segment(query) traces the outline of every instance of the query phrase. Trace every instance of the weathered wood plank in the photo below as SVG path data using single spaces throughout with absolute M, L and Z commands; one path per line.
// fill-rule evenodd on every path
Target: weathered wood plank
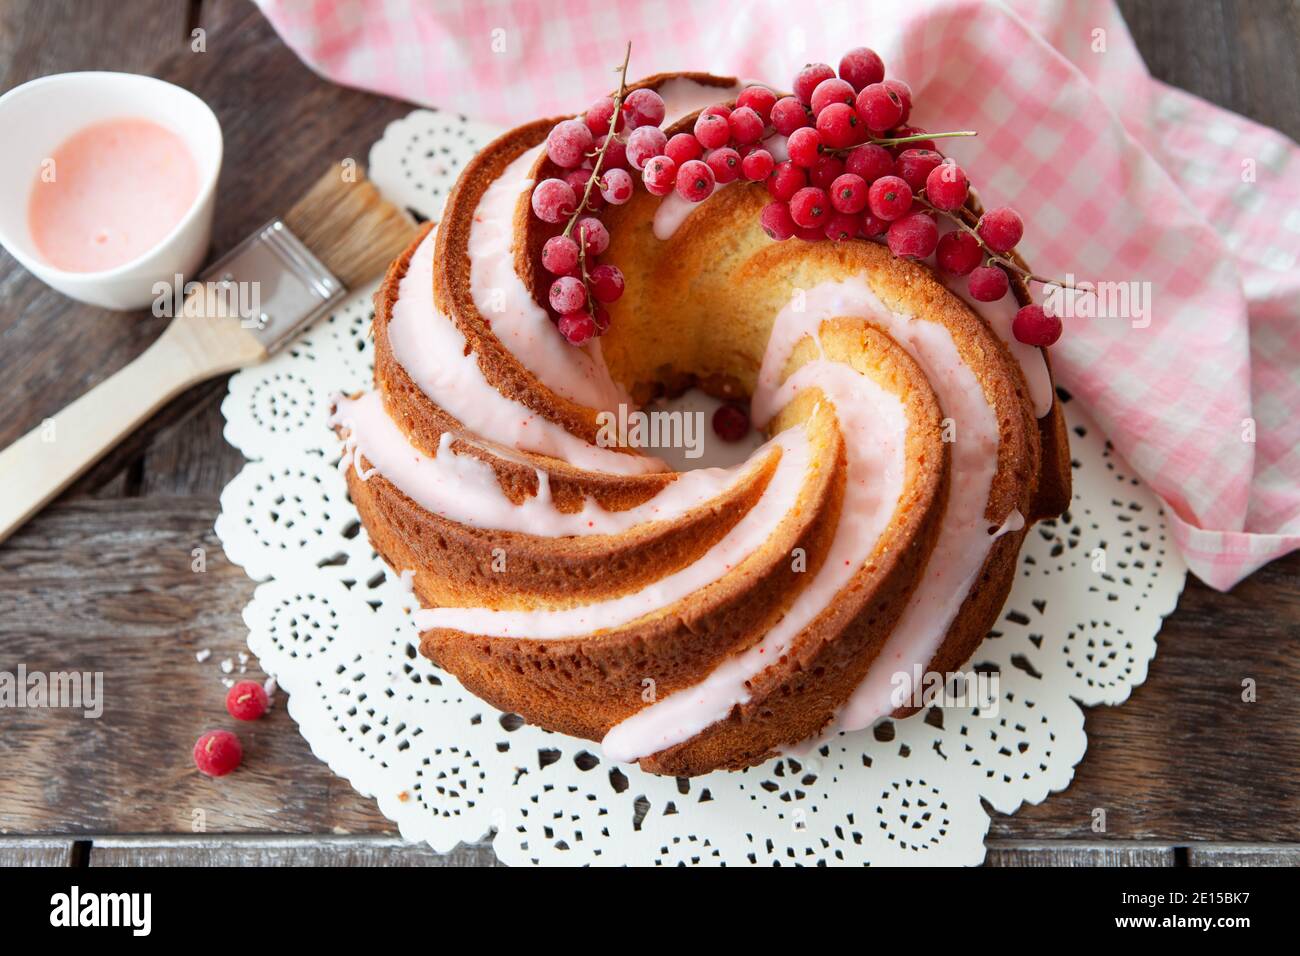
M 1295 867 L 1300 866 L 1300 845 L 1282 845 L 1193 844 L 1188 849 L 1188 865 L 1195 867 L 1233 867 L 1252 866 Z
M 461 844 L 449 853 L 439 855 L 424 844 L 408 843 L 398 838 L 305 836 L 292 838 L 238 837 L 202 838 L 99 837 L 94 840 L 88 857 L 91 867 L 224 866 L 458 867 L 499 866 L 489 844 Z
M 987 853 L 984 865 L 990 867 L 1069 867 L 1122 866 L 1171 867 L 1176 865 L 1175 847 L 1117 841 L 1104 843 L 1068 842 L 1023 842 L 990 840 L 987 844 Z
M 74 841 L 69 838 L 41 838 L 0 836 L 0 869 L 15 867 L 73 866 L 74 854 Z

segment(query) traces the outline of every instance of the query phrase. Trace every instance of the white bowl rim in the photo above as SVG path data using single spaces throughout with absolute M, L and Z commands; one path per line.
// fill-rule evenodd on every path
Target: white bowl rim
M 29 256 L 21 249 L 21 244 L 0 232 L 0 243 L 29 271 L 38 276 L 48 276 L 57 281 L 76 283 L 87 283 L 118 279 L 127 275 L 154 254 L 174 241 L 198 215 L 214 189 L 221 170 L 224 151 L 224 139 L 220 124 L 214 112 L 203 99 L 184 87 L 149 75 L 117 71 L 72 71 L 41 76 L 19 85 L 0 95 L 0 110 L 11 99 L 40 87 L 62 83 L 101 80 L 112 82 L 141 82 L 164 85 L 182 93 L 200 107 L 216 134 L 217 152 L 208 177 L 201 185 L 191 205 L 172 229 L 161 239 L 138 256 L 111 269 L 93 272 L 63 270 L 43 260 Z

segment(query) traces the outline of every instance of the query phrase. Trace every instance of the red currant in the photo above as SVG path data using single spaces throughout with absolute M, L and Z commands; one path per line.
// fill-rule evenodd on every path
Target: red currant
M 610 241 L 610 236 L 606 227 L 600 220 L 593 217 L 583 217 L 577 221 L 574 230 L 574 234 L 583 245 L 587 256 L 592 257 L 600 255 L 607 249 Z
M 937 151 L 909 148 L 900 153 L 897 160 L 898 176 L 908 183 L 914 194 L 924 189 L 930 172 L 940 165 L 943 158 Z
M 859 91 L 866 86 L 882 81 L 886 73 L 882 59 L 870 48 L 860 47 L 849 51 L 842 58 L 839 65 L 839 76 L 852 85 L 854 89 Z
M 904 81 L 897 79 L 883 80 L 883 85 L 896 96 L 902 106 L 902 112 L 897 124 L 906 123 L 912 107 L 912 95 L 910 87 Z
M 737 108 L 748 107 L 754 110 L 764 124 L 770 121 L 772 108 L 777 100 L 776 93 L 764 86 L 751 86 L 743 90 L 737 99 Z
M 617 138 L 609 142 L 605 148 L 602 171 L 617 168 L 627 169 L 629 165 L 626 152 L 626 144 Z
M 968 282 L 968 286 L 971 297 L 979 301 L 988 302 L 997 301 L 1005 296 L 1009 288 L 1009 281 L 1005 272 L 1000 268 L 993 266 L 980 266 L 971 271 Z
M 678 171 L 676 181 L 676 189 L 683 198 L 691 202 L 701 202 L 712 193 L 715 183 L 714 173 L 707 163 L 697 160 L 692 160 L 683 164 Z
M 546 150 L 549 159 L 561 168 L 574 168 L 582 163 L 593 144 L 593 138 L 590 130 L 583 121 L 576 120 L 565 120 L 553 127 L 546 140 Z
M 548 296 L 551 307 L 557 313 L 562 315 L 576 312 L 584 308 L 587 303 L 586 289 L 582 281 L 578 278 L 571 276 L 562 276 L 553 281 Z
M 887 240 L 890 250 L 895 256 L 919 259 L 925 258 L 934 252 L 938 241 L 937 227 L 933 219 L 925 211 L 916 211 L 892 222 L 888 229 Z
M 955 275 L 962 276 L 969 274 L 981 262 L 982 250 L 974 237 L 963 231 L 953 231 L 942 236 L 938 241 L 936 255 L 937 264 L 945 271 Z
M 906 181 L 896 176 L 885 176 L 872 183 L 868 192 L 868 203 L 873 215 L 886 221 L 893 221 L 905 215 L 912 207 L 912 192 Z
M 771 154 L 765 149 L 754 149 L 742 158 L 742 173 L 746 179 L 757 182 L 766 180 L 773 172 L 775 164 Z
M 1041 305 L 1031 304 L 1019 309 L 1012 323 L 1012 332 L 1018 341 L 1032 346 L 1047 347 L 1058 341 L 1063 330 L 1063 324 L 1059 317 L 1047 314 Z
M 938 209 L 950 211 L 960 208 L 966 201 L 969 184 L 964 171 L 954 163 L 946 162 L 936 167 L 928 174 L 925 186 L 927 198 Z
M 844 162 L 837 157 L 830 155 L 821 155 L 809 172 L 810 184 L 822 189 L 829 191 L 833 183 L 844 171 Z
M 774 199 L 785 202 L 790 200 L 797 191 L 808 185 L 808 177 L 806 171 L 789 160 L 776 165 L 772 176 L 767 181 L 767 187 L 770 194 Z
M 596 335 L 603 335 L 608 329 L 610 325 L 610 315 L 607 309 L 603 306 L 598 304 L 591 312 L 591 316 L 596 330 Z
M 614 112 L 614 99 L 607 96 L 598 100 L 590 107 L 585 115 L 585 122 L 594 137 L 605 137 L 609 132 L 611 118 Z M 624 118 L 621 114 L 617 120 L 615 132 L 622 131 Z
M 850 84 L 844 80 L 832 77 L 819 83 L 812 95 L 810 103 L 814 117 L 818 117 L 825 108 L 833 103 L 841 103 L 851 106 L 855 103 L 856 92 Z
M 797 225 L 807 228 L 824 225 L 832 211 L 829 198 L 824 190 L 816 187 L 805 187 L 794 194 L 790 202 L 790 213 Z
M 544 267 L 551 273 L 555 275 L 569 275 L 577 267 L 579 258 L 579 248 L 577 244 L 572 238 L 562 235 L 557 235 L 547 240 L 542 249 L 541 258 Z
M 854 214 L 866 209 L 868 194 L 868 185 L 862 177 L 852 173 L 844 173 L 834 180 L 829 191 L 832 205 L 839 213 Z
M 716 434 L 723 440 L 729 442 L 737 442 L 741 440 L 748 434 L 750 427 L 749 415 L 745 409 L 735 404 L 724 404 L 717 409 L 712 418 L 712 426 Z
M 804 127 L 791 134 L 787 142 L 787 150 L 791 161 L 802 168 L 810 168 L 814 165 L 818 158 L 822 141 L 821 134 L 815 129 L 808 127 Z
M 646 163 L 655 156 L 666 154 L 667 137 L 660 128 L 653 126 L 643 126 L 629 134 L 626 145 L 626 152 L 629 163 L 637 171 L 643 170 Z
M 581 203 L 585 194 L 586 196 L 586 210 L 596 212 L 605 206 L 603 198 L 598 190 L 593 190 L 590 194 L 586 194 L 586 186 L 591 176 L 591 169 L 586 167 L 568 171 L 563 178 L 572 188 L 577 201 Z
M 601 190 L 602 197 L 611 204 L 620 205 L 625 203 L 631 199 L 633 192 L 633 181 L 631 175 L 624 169 L 613 169 L 603 174 L 604 185 Z
M 703 154 L 703 148 L 698 140 L 690 133 L 677 133 L 669 139 L 665 148 L 665 154 L 672 159 L 675 165 L 679 166 L 688 161 L 701 158 Z
M 622 107 L 630 128 L 657 127 L 662 123 L 665 117 L 665 104 L 660 94 L 653 90 L 644 88 L 631 91 L 625 99 Z
M 230 773 L 238 767 L 242 759 L 242 747 L 239 740 L 233 733 L 223 730 L 207 731 L 197 739 L 193 749 L 193 759 L 198 769 L 207 776 L 220 777 Z
M 823 63 L 807 64 L 795 78 L 793 85 L 794 93 L 798 100 L 805 105 L 810 105 L 812 96 L 817 86 L 824 80 L 835 77 L 835 71 L 828 65 Z
M 600 303 L 612 303 L 622 296 L 625 288 L 624 276 L 615 265 L 601 263 L 589 272 L 589 278 L 593 297 Z
M 670 156 L 659 156 L 651 159 L 646 165 L 643 171 L 642 178 L 648 192 L 652 195 L 662 197 L 672 192 L 676 185 L 677 165 Z
M 706 156 L 705 161 L 714 174 L 715 181 L 720 184 L 728 184 L 739 177 L 741 169 L 741 160 L 737 151 L 729 147 L 723 147 L 718 149 L 711 150 Z
M 841 102 L 834 102 L 825 107 L 816 118 L 816 128 L 826 146 L 835 149 L 842 149 L 857 145 L 863 140 L 865 131 L 855 109 Z
M 859 176 L 869 184 L 884 176 L 896 174 L 896 166 L 894 158 L 884 146 L 868 143 L 853 149 L 846 158 L 846 171 Z
M 597 332 L 597 326 L 591 315 L 584 310 L 561 316 L 557 323 L 558 330 L 570 344 L 580 346 L 591 340 Z
M 761 139 L 764 131 L 764 122 L 756 111 L 749 107 L 739 105 L 730 115 L 728 119 L 731 137 L 737 144 L 744 145 L 754 143 Z
M 727 119 L 715 113 L 705 112 L 700 114 L 694 127 L 695 137 L 703 147 L 711 149 L 725 146 L 731 137 L 730 125 Z
M 810 227 L 797 227 L 795 236 L 803 241 L 816 242 L 826 239 L 825 230 L 823 226 L 818 225 Z
M 573 214 L 578 203 L 572 187 L 562 179 L 546 179 L 539 183 L 532 192 L 531 203 L 533 211 L 542 221 L 550 223 L 559 223 Z
M 775 131 L 781 135 L 789 136 L 796 130 L 810 125 L 808 113 L 804 106 L 794 97 L 784 97 L 774 104 L 771 111 L 770 119 Z
M 928 139 L 922 139 L 891 147 L 896 153 L 908 148 L 923 149 L 938 151 L 934 140 Z M 923 134 L 927 131 L 919 127 L 903 125 L 892 130 L 887 134 L 889 138 L 903 138 Z
M 977 225 L 977 232 L 986 245 L 995 252 L 1003 253 L 1011 251 L 1023 236 L 1023 223 L 1019 215 L 1011 207 L 999 207 L 984 213 Z
M 844 241 L 857 237 L 860 223 L 859 216 L 842 213 L 836 213 L 828 219 L 824 230 L 826 237 L 834 241 Z
M 903 113 L 902 103 L 898 95 L 882 83 L 873 83 L 864 88 L 856 97 L 856 109 L 859 116 L 869 130 L 876 133 L 881 133 L 897 125 L 901 120 Z
M 769 237 L 778 241 L 783 241 L 791 237 L 796 233 L 798 226 L 791 215 L 788 203 L 778 201 L 767 204 L 762 211 L 760 218 L 760 224 Z
M 861 214 L 860 221 L 860 235 L 864 238 L 871 239 L 884 235 L 890 223 L 877 217 L 868 209 Z
M 231 687 L 226 698 L 226 708 L 229 714 L 236 719 L 248 721 L 258 719 L 266 713 L 269 705 L 268 697 L 262 685 L 254 681 L 240 681 Z

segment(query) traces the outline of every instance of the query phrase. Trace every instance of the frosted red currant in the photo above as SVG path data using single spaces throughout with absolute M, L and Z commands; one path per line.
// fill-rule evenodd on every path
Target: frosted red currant
M 895 256 L 920 259 L 927 257 L 935 251 L 938 239 L 938 230 L 935 222 L 926 212 L 918 210 L 896 220 L 890 224 L 887 235 L 887 240 L 890 250 Z
M 543 222 L 558 223 L 572 215 L 576 208 L 577 200 L 572 187 L 562 179 L 546 179 L 539 183 L 532 192 L 531 203 L 533 211 Z
M 876 216 L 868 209 L 863 212 L 860 217 L 860 236 L 869 239 L 875 238 L 884 234 L 890 224 Z
M 715 181 L 720 184 L 728 184 L 738 178 L 741 172 L 741 159 L 738 152 L 734 149 L 729 147 L 724 147 L 712 150 L 707 155 L 705 161 L 714 174 Z
M 649 126 L 658 127 L 665 118 L 665 104 L 659 93 L 650 89 L 637 89 L 627 94 L 622 107 L 629 127 L 633 129 Z
M 844 173 L 834 180 L 829 191 L 832 205 L 838 213 L 856 214 L 866 208 L 868 196 L 868 183 L 861 177 L 852 173 Z
M 677 192 L 685 199 L 691 202 L 701 202 L 712 193 L 715 183 L 715 177 L 709 165 L 699 160 L 692 160 L 683 164 L 677 172 L 676 183 Z
M 607 229 L 601 221 L 593 217 L 583 217 L 577 221 L 572 234 L 583 244 L 586 255 L 592 257 L 600 255 L 608 248 L 610 237 Z
M 937 152 L 930 150 L 909 148 L 900 152 L 897 161 L 897 175 L 908 183 L 914 194 L 924 189 L 930 172 L 942 163 L 943 157 Z
M 612 169 L 602 175 L 604 184 L 601 190 L 602 197 L 611 204 L 620 205 L 625 203 L 631 199 L 634 187 L 631 175 L 628 171 L 621 169 Z
M 826 238 L 824 226 L 818 225 L 810 227 L 796 227 L 795 236 L 799 239 L 810 242 L 819 242 Z
M 868 192 L 868 205 L 875 216 L 886 221 L 893 221 L 903 216 L 910 210 L 912 203 L 912 191 L 904 180 L 896 176 L 885 176 L 872 183 Z
M 859 216 L 842 213 L 835 213 L 826 221 L 825 236 L 833 241 L 844 241 L 857 237 L 860 223 Z
M 584 118 L 586 124 L 593 136 L 603 138 L 609 132 L 611 118 L 614 112 L 614 98 L 606 96 L 596 101 L 587 111 Z M 622 131 L 624 119 L 620 114 L 616 125 L 615 132 Z
M 790 213 L 797 225 L 807 228 L 823 226 L 832 213 L 829 198 L 825 190 L 815 187 L 805 187 L 794 194 L 790 201 Z
M 789 137 L 787 143 L 787 150 L 791 161 L 802 168 L 811 168 L 817 160 L 822 142 L 821 134 L 817 130 L 810 127 L 806 127 L 795 130 Z
M 610 325 L 610 314 L 604 306 L 597 304 L 590 312 L 596 331 L 596 335 L 603 335 L 608 329 Z
M 809 171 L 809 181 L 811 185 L 829 191 L 834 181 L 845 172 L 844 162 L 836 156 L 828 155 L 821 155 Z
M 988 247 L 995 252 L 1002 253 L 1011 251 L 1020 240 L 1023 233 L 1023 223 L 1019 215 L 1011 207 L 999 207 L 984 213 L 976 228 L 980 237 Z
M 586 307 L 587 299 L 586 290 L 582 281 L 578 278 L 566 275 L 555 279 L 549 290 L 548 299 L 553 310 L 561 315 L 576 312 Z
M 854 108 L 841 102 L 828 104 L 818 115 L 816 121 L 816 129 L 827 148 L 842 149 L 858 145 L 864 138 L 865 130 Z
M 630 132 L 626 144 L 626 153 L 629 164 L 636 170 L 643 170 L 646 163 L 656 155 L 666 155 L 667 138 L 663 131 L 655 126 L 644 126 Z
M 624 276 L 618 268 L 610 264 L 599 264 L 589 272 L 591 291 L 595 299 L 602 303 L 611 303 L 617 300 L 623 294 L 625 286 Z
M 242 747 L 238 738 L 233 733 L 223 730 L 213 730 L 205 733 L 198 738 L 193 749 L 193 759 L 198 769 L 207 776 L 218 777 L 228 774 L 238 767 L 242 759 Z
M 749 107 L 739 106 L 729 115 L 728 122 L 732 138 L 737 144 L 744 145 L 754 143 L 761 139 L 764 131 L 764 122 L 756 111 Z
M 810 105 L 812 96 L 817 86 L 824 80 L 835 77 L 835 72 L 829 65 L 822 63 L 807 64 L 798 74 L 795 79 L 793 85 L 794 94 L 800 102 L 806 105 Z
M 652 195 L 662 197 L 672 192 L 675 187 L 677 174 L 677 165 L 672 158 L 665 156 L 659 156 L 651 159 L 646 165 L 643 171 L 642 178 L 648 192 Z
M 691 160 L 701 158 L 704 151 L 699 141 L 690 133 L 677 133 L 669 139 L 665 148 L 665 153 L 678 166 Z
M 758 86 L 751 86 L 743 90 L 737 99 L 737 108 L 746 107 L 752 108 L 765 125 L 770 121 L 772 108 L 777 100 L 776 94 L 766 87 Z
M 569 343 L 575 345 L 583 345 L 592 339 L 596 334 L 597 330 L 595 322 L 590 314 L 586 310 L 573 313 L 562 315 L 557 323 L 557 327 L 560 332 Z
M 781 201 L 789 201 L 798 190 L 808 185 L 808 177 L 806 171 L 789 160 L 775 165 L 773 174 L 767 181 L 767 187 L 770 194 L 774 199 Z
M 694 135 L 701 145 L 710 149 L 725 146 L 731 137 L 730 126 L 728 120 L 715 113 L 705 112 L 698 117 L 694 127 Z
M 1009 281 L 1005 272 L 1000 268 L 993 266 L 980 266 L 971 271 L 968 281 L 968 286 L 971 297 L 978 301 L 989 302 L 998 300 L 1005 296 L 1009 288 Z
M 626 144 L 618 139 L 614 139 L 604 146 L 604 155 L 602 165 L 602 171 L 617 168 L 629 168 L 626 152 Z
M 968 274 L 979 265 L 982 257 L 982 251 L 976 239 L 965 231 L 952 231 L 939 238 L 936 251 L 936 260 L 940 268 L 953 275 L 963 276 Z
M 883 83 L 874 83 L 865 87 L 856 98 L 856 110 L 860 118 L 870 131 L 881 134 L 899 124 L 904 111 L 900 97 Z
M 741 440 L 748 434 L 750 427 L 750 421 L 749 416 L 745 409 L 735 404 L 724 404 L 717 408 L 712 418 L 712 426 L 716 434 L 723 440 L 729 442 L 737 442 Z
M 822 81 L 815 89 L 812 95 L 810 104 L 814 117 L 818 117 L 825 108 L 833 103 L 841 103 L 852 106 L 855 102 L 856 92 L 850 84 L 842 79 L 832 77 Z
M 748 180 L 757 182 L 766 180 L 772 173 L 775 167 L 774 161 L 771 155 L 767 150 L 759 148 L 752 151 L 742 158 L 742 174 Z
M 572 168 L 581 164 L 592 147 L 593 139 L 591 131 L 583 121 L 572 119 L 557 123 L 548 134 L 546 142 L 547 157 L 557 165 L 566 168 Z
M 1059 339 L 1064 325 L 1059 317 L 1048 314 L 1041 305 L 1032 304 L 1020 308 L 1012 322 L 1012 332 L 1018 341 L 1032 346 L 1045 347 L 1051 346 Z
M 896 166 L 894 158 L 886 148 L 877 144 L 869 143 L 857 147 L 848 153 L 846 160 L 846 171 L 862 177 L 868 184 L 883 176 L 896 174 Z
M 885 77 L 885 68 L 882 60 L 876 53 L 868 48 L 862 47 L 848 51 L 842 58 L 839 65 L 839 76 L 852 85 L 854 89 L 859 91 L 870 84 L 880 82 Z
M 928 174 L 925 185 L 926 196 L 933 206 L 941 210 L 950 211 L 960 208 L 966 201 L 969 185 L 968 180 L 963 170 L 954 163 L 946 162 L 936 167 Z
M 760 224 L 769 237 L 778 241 L 783 241 L 791 237 L 796 233 L 798 226 L 791 215 L 788 203 L 777 201 L 765 206 L 760 216 Z
M 572 238 L 562 235 L 557 235 L 547 240 L 542 249 L 541 258 L 543 266 L 551 273 L 555 275 L 568 275 L 578 266 L 579 248 L 577 244 Z
M 925 130 L 919 127 L 905 125 L 901 125 L 888 132 L 887 137 L 896 139 L 925 134 Z M 909 148 L 938 151 L 934 140 L 928 139 L 922 139 L 903 144 L 890 147 L 897 153 Z
M 774 104 L 771 111 L 770 120 L 776 132 L 782 135 L 788 136 L 796 130 L 810 125 L 810 119 L 804 106 L 795 97 L 784 97 Z
M 912 106 L 912 95 L 910 87 L 904 81 L 892 78 L 883 81 L 883 85 L 896 96 L 902 106 L 902 114 L 896 123 L 905 123 L 909 117 Z
M 732 110 L 724 104 L 719 103 L 706 107 L 702 112 L 706 114 L 714 114 L 719 116 L 724 119 L 728 119 Z

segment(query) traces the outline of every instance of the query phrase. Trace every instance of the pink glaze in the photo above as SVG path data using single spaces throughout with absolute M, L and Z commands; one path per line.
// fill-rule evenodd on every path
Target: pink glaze
M 602 749 L 609 759 L 629 762 L 683 742 L 725 717 L 734 706 L 749 702 L 749 682 L 787 651 L 802 631 L 822 615 L 873 554 L 900 501 L 906 469 L 905 442 L 907 418 L 899 398 L 842 363 L 817 360 L 804 365 L 779 388 L 761 380 L 754 401 L 756 422 L 763 420 L 756 409 L 778 410 L 804 388 L 819 388 L 834 407 L 847 449 L 846 489 L 840 519 L 824 563 L 798 595 L 786 614 L 755 646 L 724 661 L 700 683 L 656 701 L 613 728 L 602 741 Z M 795 315 L 787 308 L 780 315 Z
M 414 611 L 413 619 L 419 629 L 444 628 L 494 636 L 552 639 L 582 635 L 622 625 L 662 609 L 714 583 L 761 548 L 794 507 L 812 461 L 811 447 L 803 426 L 785 430 L 760 449 L 759 456 L 778 446 L 782 452 L 775 473 L 758 501 L 730 531 L 694 563 L 629 595 L 563 610 L 523 611 L 499 611 L 483 608 L 439 608 Z
M 364 480 L 376 471 L 426 510 L 461 524 L 547 537 L 616 534 L 653 521 L 670 521 L 720 495 L 759 465 L 762 455 L 731 469 L 711 468 L 685 472 L 651 499 L 633 508 L 611 513 L 588 498 L 580 512 L 561 512 L 554 507 L 547 473 L 538 469 L 539 493 L 517 505 L 505 495 L 491 466 L 477 458 L 452 452 L 453 433 L 443 432 L 436 457 L 428 457 L 415 448 L 387 414 L 379 393 L 370 390 L 355 400 L 338 396 L 330 425 L 348 428 L 343 464 L 352 466 Z M 359 468 L 362 456 L 372 466 L 364 472 Z
M 28 224 L 37 251 L 51 266 L 71 272 L 96 272 L 110 270 L 138 258 L 159 244 L 183 218 L 198 196 L 199 179 L 196 161 L 181 138 L 156 122 L 135 118 L 121 118 L 88 125 L 63 142 L 51 155 L 52 165 L 43 167 L 34 180 L 28 204 Z

